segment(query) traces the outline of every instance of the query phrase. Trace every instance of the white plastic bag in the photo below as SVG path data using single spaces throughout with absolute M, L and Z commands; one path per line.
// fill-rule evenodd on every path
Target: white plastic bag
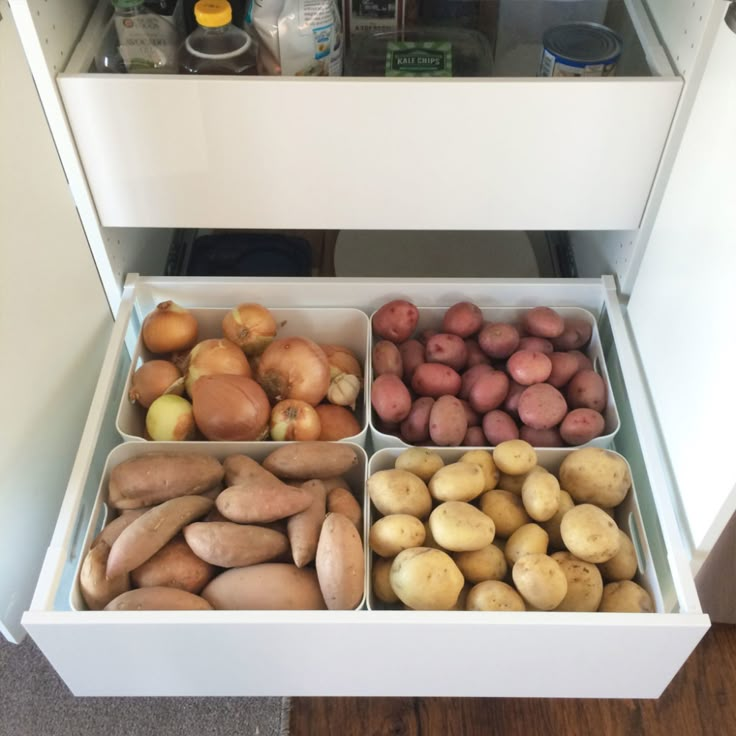
M 335 0 L 252 0 L 247 18 L 259 40 L 259 73 L 271 75 L 324 76 L 338 76 L 342 74 L 343 47 L 343 36 L 340 15 Z

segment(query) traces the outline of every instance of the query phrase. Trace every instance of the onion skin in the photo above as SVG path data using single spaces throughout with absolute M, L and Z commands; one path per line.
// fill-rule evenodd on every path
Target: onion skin
M 346 373 L 355 376 L 362 381 L 362 369 L 359 360 L 351 350 L 345 347 L 331 344 L 320 345 L 327 358 L 330 368 L 332 378 L 342 373 Z
M 193 384 L 204 375 L 226 374 L 252 377 L 252 372 L 248 360 L 240 348 L 229 340 L 225 339 L 207 339 L 197 344 L 190 352 L 186 377 L 186 391 L 191 397 Z
M 289 337 L 274 340 L 262 354 L 258 363 L 257 379 L 273 404 L 286 399 L 298 399 L 315 406 L 325 398 L 330 384 L 330 369 L 325 352 L 314 342 L 304 337 Z
M 232 309 L 223 319 L 222 328 L 224 336 L 239 347 L 247 356 L 258 355 L 263 352 L 273 340 L 277 334 L 278 326 L 273 316 L 268 309 L 259 304 L 251 303 L 243 303 Z
M 313 406 L 304 401 L 291 399 L 278 402 L 272 409 L 270 421 L 270 434 L 272 439 L 278 441 L 314 441 L 319 439 L 321 432 L 321 422 L 318 414 Z
M 188 350 L 196 344 L 198 335 L 198 324 L 196 318 L 188 310 L 169 300 L 159 303 L 154 311 L 148 314 L 144 320 L 142 327 L 142 338 L 145 346 L 151 353 L 160 354 Z
M 266 394 L 256 381 L 244 376 L 222 374 L 203 376 L 193 384 L 193 406 L 195 422 L 200 431 L 208 440 L 225 441 L 257 441 L 268 437 L 271 408 Z
M 358 435 L 362 430 L 355 416 L 346 407 L 330 404 L 319 404 L 315 409 L 320 418 L 321 426 L 321 432 L 318 439 L 326 441 L 335 441 Z
M 132 378 L 129 396 L 130 401 L 148 409 L 153 401 L 166 393 L 172 392 L 181 395 L 181 390 L 170 391 L 172 386 L 181 376 L 179 369 L 171 362 L 164 360 L 152 360 L 146 362 L 136 370 Z

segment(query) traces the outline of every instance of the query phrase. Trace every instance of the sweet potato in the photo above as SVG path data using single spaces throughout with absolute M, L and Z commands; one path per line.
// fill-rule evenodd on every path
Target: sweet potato
M 329 491 L 327 495 L 327 512 L 341 513 L 348 518 L 360 532 L 362 525 L 362 510 L 360 505 L 351 492 L 344 487 L 336 487 Z
M 372 329 L 380 337 L 396 343 L 400 343 L 410 338 L 416 328 L 419 316 L 418 308 L 412 303 L 406 300 L 398 299 L 389 302 L 380 307 L 374 314 L 372 318 Z
M 106 575 L 111 578 L 139 567 L 159 550 L 187 524 L 205 515 L 213 506 L 212 500 L 202 496 L 182 496 L 165 502 L 151 509 L 130 524 L 112 544 L 107 564 Z
M 213 608 L 220 610 L 324 610 L 325 604 L 318 582 L 316 572 L 310 568 L 298 568 L 294 565 L 283 563 L 264 563 L 255 565 L 227 570 L 216 577 L 202 592 L 202 597 L 208 601 Z
M 242 567 L 269 561 L 288 551 L 289 545 L 285 535 L 271 529 L 258 526 L 243 525 L 223 520 L 223 522 L 196 522 L 185 527 L 183 531 L 186 542 L 197 557 L 211 565 L 228 568 L 235 567 Z
M 176 588 L 160 587 L 147 587 L 129 591 L 120 595 L 105 606 L 105 610 L 116 611 L 149 610 L 211 610 L 212 606 L 202 597 Z
M 191 453 L 153 453 L 135 457 L 122 462 L 111 470 L 108 491 L 108 500 L 111 505 L 120 509 L 132 509 L 151 506 L 176 497 L 195 495 L 209 490 L 221 482 L 224 476 L 223 466 L 216 458 L 204 455 Z
M 79 583 L 82 596 L 90 610 L 101 610 L 111 601 L 130 588 L 130 579 L 127 572 L 109 579 L 106 574 L 106 568 L 111 546 L 106 541 L 98 539 L 95 544 L 86 555 L 80 571 Z
M 333 610 L 347 610 L 355 608 L 360 602 L 364 593 L 364 582 L 365 566 L 363 545 L 359 534 L 352 522 L 344 515 L 336 513 L 329 513 L 323 523 L 318 544 L 315 563 L 320 588 L 328 609 Z
M 267 483 L 274 483 L 275 477 L 261 466 L 257 461 L 245 455 L 239 454 L 227 456 L 223 461 L 224 475 L 226 487 L 237 485 L 249 485 Z
M 108 523 L 93 540 L 90 547 L 93 548 L 101 542 L 105 542 L 109 548 L 125 528 L 126 528 L 136 519 L 144 513 L 147 509 L 137 509 L 124 512 L 119 516 Z
M 301 478 L 316 479 L 328 478 L 344 474 L 358 464 L 358 457 L 355 451 L 350 445 L 343 443 L 303 442 L 286 445 L 279 448 L 267 456 L 262 466 L 281 479 L 297 479 Z
M 144 563 L 130 573 L 131 581 L 136 588 L 159 586 L 177 588 L 191 593 L 198 594 L 216 573 L 215 567 L 192 550 L 190 546 L 181 535 L 177 535 Z
M 398 376 L 390 374 L 383 374 L 373 380 L 371 388 L 371 404 L 376 413 L 383 421 L 396 423 L 404 420 L 410 412 L 412 399 L 408 389 Z
M 311 496 L 304 490 L 277 481 L 268 485 L 253 486 L 243 485 L 234 485 L 224 490 L 218 497 L 215 503 L 218 509 L 226 519 L 242 524 L 270 522 L 285 518 L 306 509 L 311 503 Z
M 319 480 L 309 480 L 300 487 L 312 496 L 312 502 L 305 510 L 291 516 L 287 523 L 287 532 L 294 562 L 298 568 L 303 567 L 314 560 L 322 524 L 326 515 L 326 503 L 327 493 L 323 483 Z

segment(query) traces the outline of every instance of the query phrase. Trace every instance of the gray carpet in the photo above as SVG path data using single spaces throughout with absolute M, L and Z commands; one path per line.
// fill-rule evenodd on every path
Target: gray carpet
M 74 698 L 29 637 L 20 645 L 9 644 L 0 636 L 0 736 L 287 736 L 289 728 L 288 699 L 278 698 Z

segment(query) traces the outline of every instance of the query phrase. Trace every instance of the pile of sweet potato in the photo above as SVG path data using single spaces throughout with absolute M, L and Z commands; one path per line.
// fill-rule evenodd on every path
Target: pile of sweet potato
M 229 455 L 222 462 L 211 455 L 189 452 L 141 454 L 112 467 L 108 487 L 108 506 L 119 513 L 92 542 L 80 571 L 80 589 L 87 605 L 91 610 L 256 609 L 351 609 L 359 606 L 364 594 L 364 561 L 361 506 L 343 477 L 360 461 L 350 444 L 316 442 L 287 444 L 271 452 L 261 463 L 243 454 Z

